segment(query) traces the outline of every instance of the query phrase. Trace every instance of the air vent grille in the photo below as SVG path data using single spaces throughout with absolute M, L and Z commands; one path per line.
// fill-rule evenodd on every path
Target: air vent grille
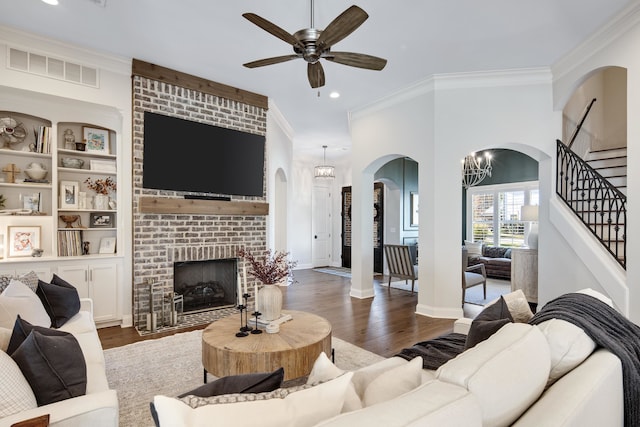
M 98 78 L 98 70 L 95 68 L 39 54 L 37 54 L 14 48 L 10 48 L 9 53 L 8 68 L 78 84 L 93 87 L 98 87 L 99 83 Z

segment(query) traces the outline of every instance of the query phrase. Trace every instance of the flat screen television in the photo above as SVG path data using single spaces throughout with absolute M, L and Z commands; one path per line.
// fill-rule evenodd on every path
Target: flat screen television
M 263 196 L 265 148 L 265 137 L 240 131 L 196 122 L 150 112 L 144 112 L 143 188 L 225 195 Z

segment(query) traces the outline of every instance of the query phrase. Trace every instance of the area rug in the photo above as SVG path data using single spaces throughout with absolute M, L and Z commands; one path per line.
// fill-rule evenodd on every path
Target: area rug
M 511 281 L 487 278 L 487 298 L 483 298 L 483 289 L 481 285 L 472 287 L 467 289 L 465 295 L 465 302 L 468 303 L 478 305 L 484 305 L 498 298 L 502 295 L 511 292 Z
M 342 277 L 351 278 L 351 271 L 349 268 L 339 267 L 324 267 L 320 268 L 314 268 L 313 271 L 329 274 L 337 275 Z
M 180 333 L 168 337 L 143 341 L 104 351 L 107 377 L 110 387 L 117 390 L 120 409 L 120 427 L 150 427 L 154 426 L 149 409 L 149 404 L 155 395 L 161 394 L 171 396 L 177 395 L 201 385 L 203 381 L 203 369 L 201 361 L 201 342 L 202 330 Z M 378 355 L 360 348 L 332 336 L 332 346 L 335 350 L 336 365 L 345 370 L 352 370 L 375 363 L 384 358 Z M 209 375 L 209 381 L 214 380 L 213 376 Z

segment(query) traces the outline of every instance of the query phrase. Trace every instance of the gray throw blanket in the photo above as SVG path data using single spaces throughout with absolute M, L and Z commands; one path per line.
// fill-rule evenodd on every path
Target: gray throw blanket
M 549 302 L 528 323 L 535 325 L 554 318 L 567 321 L 581 328 L 597 345 L 606 349 L 617 356 L 621 360 L 623 376 L 623 389 L 625 426 L 632 427 L 640 426 L 640 328 L 609 306 L 596 298 L 587 295 L 576 293 L 569 293 L 561 296 Z
M 412 347 L 403 349 L 396 356 L 401 357 L 409 361 L 418 356 L 423 357 L 423 369 L 428 369 L 435 370 L 448 361 L 464 351 L 465 347 L 466 335 L 457 333 L 450 333 L 431 340 L 416 343 Z

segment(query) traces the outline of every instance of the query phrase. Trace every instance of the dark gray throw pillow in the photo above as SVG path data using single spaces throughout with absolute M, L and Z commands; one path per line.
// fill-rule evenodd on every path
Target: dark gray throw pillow
M 25 340 L 34 329 L 44 335 L 51 336 L 59 336 L 68 335 L 70 333 L 40 326 L 35 326 L 23 319 L 18 314 L 10 339 L 6 353 L 11 356 L 15 351 Z
M 70 334 L 59 336 L 46 336 L 34 329 L 11 356 L 19 367 L 34 393 L 39 407 L 48 404 L 79 396 L 85 395 L 87 382 L 86 365 L 80 345 L 74 336 Z
M 198 387 L 192 390 L 177 396 L 180 398 L 190 395 L 202 397 L 208 397 L 236 393 L 256 393 L 269 392 L 277 389 L 281 387 L 284 379 L 284 369 L 280 368 L 270 373 L 256 373 L 236 375 L 224 377 Z M 159 422 L 155 408 L 154 403 L 150 401 L 150 410 L 156 427 L 159 427 Z
M 472 322 L 465 344 L 465 349 L 468 349 L 487 339 L 506 324 L 514 321 L 509 311 L 506 303 L 502 296 L 499 300 L 485 308 Z
M 76 288 L 54 274 L 51 284 L 40 280 L 39 279 L 36 293 L 42 302 L 44 307 L 52 322 L 52 327 L 58 328 L 65 324 L 70 319 L 80 311 L 80 302 L 79 295 Z

